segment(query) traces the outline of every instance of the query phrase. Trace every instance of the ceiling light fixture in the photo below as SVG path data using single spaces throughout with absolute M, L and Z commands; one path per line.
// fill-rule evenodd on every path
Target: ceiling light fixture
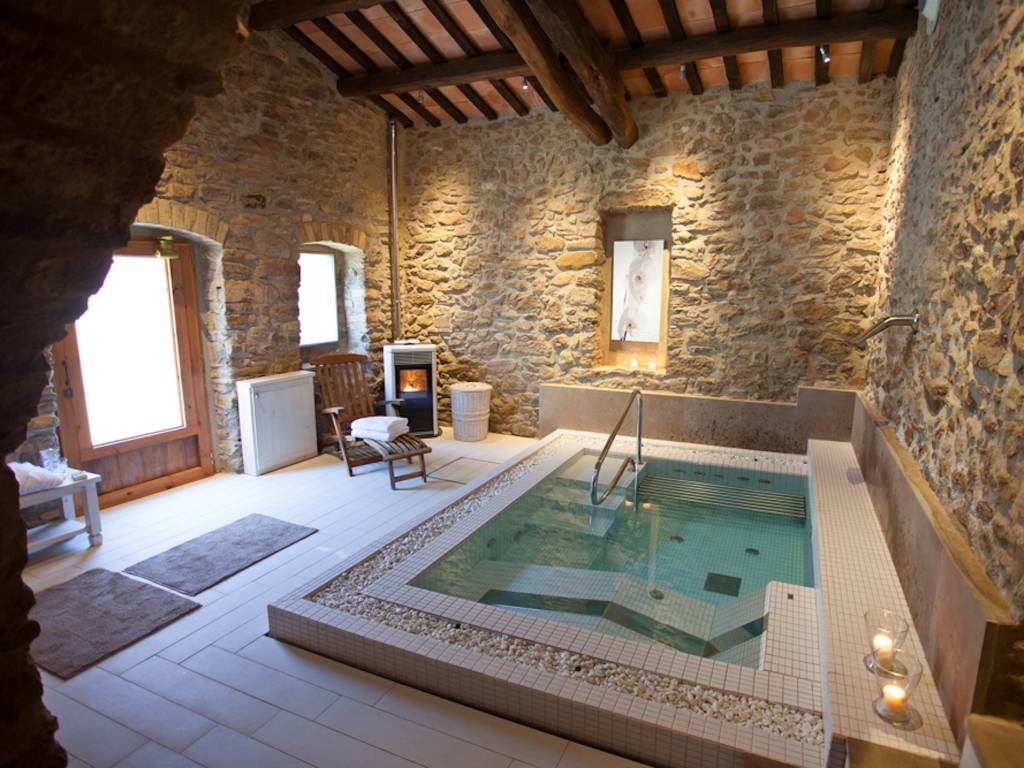
M 522 79 L 521 84 L 521 89 L 525 91 L 530 89 L 530 85 L 525 75 Z
M 419 95 L 418 96 L 418 100 L 419 104 L 423 105 L 425 100 L 425 96 L 423 91 L 420 91 Z
M 828 49 L 828 46 L 819 46 L 819 52 L 824 63 L 826 64 L 830 63 L 831 59 Z
M 683 81 L 686 77 L 686 64 L 684 63 L 679 66 L 679 79 Z

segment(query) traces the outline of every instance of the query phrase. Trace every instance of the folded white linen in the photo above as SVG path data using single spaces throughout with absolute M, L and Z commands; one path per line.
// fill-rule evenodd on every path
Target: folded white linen
M 12 462 L 7 464 L 14 473 L 19 486 L 20 495 L 36 492 L 61 485 L 64 480 L 61 476 L 47 469 L 25 462 Z
M 351 433 L 353 437 L 371 439 L 390 442 L 409 431 L 407 418 L 398 417 L 365 417 L 352 421 L 351 426 Z
M 408 433 L 408 427 L 402 432 L 394 435 L 384 432 L 366 431 L 362 431 L 358 434 L 353 433 L 353 436 L 358 439 L 367 440 L 378 442 L 392 442 L 402 435 Z

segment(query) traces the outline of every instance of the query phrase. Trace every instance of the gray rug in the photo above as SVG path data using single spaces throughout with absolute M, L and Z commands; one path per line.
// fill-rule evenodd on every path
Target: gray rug
M 198 603 L 121 574 L 101 569 L 94 569 L 36 594 L 36 604 L 29 615 L 41 625 L 41 633 L 31 645 L 31 654 L 37 664 L 58 677 L 66 679 L 199 607 Z
M 128 567 L 124 571 L 189 595 L 195 595 L 275 553 L 314 533 L 317 529 L 297 525 L 259 514 L 252 514 Z

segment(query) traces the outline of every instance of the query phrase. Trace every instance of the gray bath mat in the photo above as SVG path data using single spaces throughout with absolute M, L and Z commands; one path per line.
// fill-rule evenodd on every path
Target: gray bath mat
M 297 525 L 259 514 L 252 514 L 128 567 L 125 571 L 189 595 L 195 595 L 275 553 L 314 533 L 317 529 Z
M 36 604 L 29 615 L 41 625 L 41 633 L 31 645 L 31 654 L 37 664 L 58 677 L 66 679 L 199 607 L 196 602 L 121 574 L 101 569 L 94 569 L 36 594 Z

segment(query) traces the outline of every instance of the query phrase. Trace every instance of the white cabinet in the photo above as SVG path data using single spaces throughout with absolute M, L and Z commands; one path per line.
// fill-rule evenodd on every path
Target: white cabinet
M 313 388 L 314 374 L 308 371 L 299 371 L 237 381 L 240 427 L 244 468 L 246 474 L 259 475 L 317 455 L 317 447 Z

